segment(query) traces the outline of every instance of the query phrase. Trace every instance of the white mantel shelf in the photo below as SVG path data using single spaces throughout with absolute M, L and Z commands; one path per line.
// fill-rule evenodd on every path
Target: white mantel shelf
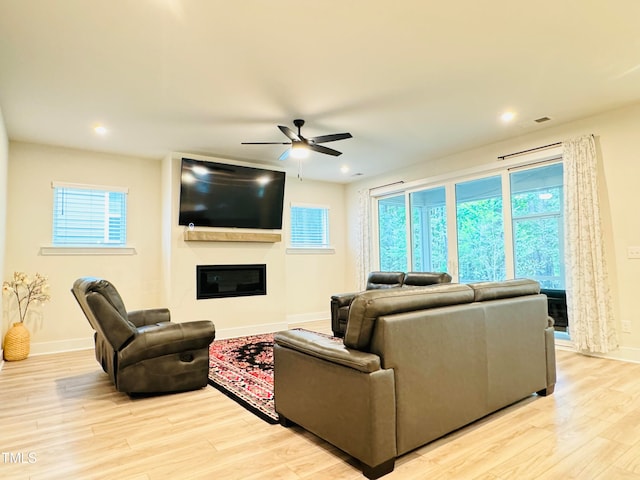
M 185 230 L 184 233 L 184 240 L 187 241 L 210 242 L 246 242 L 269 243 L 281 242 L 281 233 L 266 233 L 244 232 L 215 232 L 207 231 Z

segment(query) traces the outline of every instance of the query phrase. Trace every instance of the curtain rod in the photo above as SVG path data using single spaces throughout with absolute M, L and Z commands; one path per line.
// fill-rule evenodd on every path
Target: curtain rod
M 378 186 L 370 188 L 368 192 L 372 192 L 374 190 L 375 190 L 391 186 L 396 185 L 404 184 L 405 182 L 402 180 L 399 181 L 390 183 L 383 185 Z
M 509 157 L 521 155 L 523 154 L 532 152 L 562 145 L 562 142 L 557 142 L 550 144 L 546 145 L 525 150 L 500 156 L 497 156 L 498 160 L 503 160 Z

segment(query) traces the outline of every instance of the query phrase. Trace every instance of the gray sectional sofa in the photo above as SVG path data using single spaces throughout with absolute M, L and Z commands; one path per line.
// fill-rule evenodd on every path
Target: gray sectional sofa
M 377 478 L 393 470 L 395 458 L 532 394 L 547 395 L 553 392 L 556 379 L 553 322 L 547 315 L 547 302 L 537 282 L 528 279 L 470 284 L 443 284 L 417 289 L 398 288 L 367 291 L 356 296 L 351 303 L 345 336 L 342 342 L 305 330 L 284 331 L 275 335 L 275 406 L 283 425 L 297 424 L 341 449 L 360 461 L 365 477 Z
M 383 272 L 377 271 L 369 273 L 366 286 L 366 291 L 373 290 L 395 288 L 418 288 L 435 284 L 446 283 L 451 282 L 452 278 L 447 272 Z M 343 337 L 345 333 L 350 304 L 359 292 L 351 292 L 332 295 L 330 300 L 331 318 L 332 329 L 334 336 Z

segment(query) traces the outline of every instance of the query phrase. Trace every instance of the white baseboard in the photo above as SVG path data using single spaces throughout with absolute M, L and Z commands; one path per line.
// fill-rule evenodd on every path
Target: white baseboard
M 322 311 L 320 312 L 312 312 L 308 313 L 287 315 L 286 319 L 288 324 L 297 323 L 302 323 L 318 321 L 325 320 L 330 320 L 331 316 L 329 311 Z
M 281 323 L 276 323 L 256 325 L 243 327 L 229 328 L 216 330 L 216 339 L 224 339 L 268 333 L 272 333 L 288 329 L 288 325 L 285 321 Z
M 588 353 L 588 355 L 593 357 L 604 358 L 622 361 L 632 363 L 640 363 L 640 348 L 624 347 L 620 347 L 617 351 L 609 352 L 606 354 Z
M 616 350 L 605 354 L 582 352 L 577 352 L 577 351 L 570 340 L 556 339 L 555 344 L 557 348 L 578 353 L 582 353 L 589 356 L 600 358 L 610 359 L 632 363 L 640 363 L 640 348 L 626 347 L 620 347 Z
M 289 329 L 289 325 L 293 323 L 302 323 L 328 319 L 330 316 L 325 312 L 311 312 L 313 313 L 288 315 L 285 322 L 262 324 L 240 327 L 220 329 L 216 331 L 216 339 L 223 339 L 262 334 L 275 332 Z M 47 342 L 32 343 L 30 349 L 30 355 L 41 355 L 88 349 L 94 348 L 93 337 Z M 0 368 L 1 370 L 3 359 L 2 352 L 0 349 Z
M 272 333 L 289 329 L 291 324 L 297 324 L 322 320 L 330 320 L 330 314 L 326 312 L 311 312 L 311 313 L 287 315 L 286 322 L 254 325 L 243 327 L 221 329 L 216 331 L 216 339 L 224 339 L 268 333 Z
M 93 337 L 89 337 L 87 338 L 80 338 L 49 342 L 45 342 L 31 343 L 30 350 L 30 354 L 35 356 L 56 353 L 89 349 L 94 348 L 94 344 Z

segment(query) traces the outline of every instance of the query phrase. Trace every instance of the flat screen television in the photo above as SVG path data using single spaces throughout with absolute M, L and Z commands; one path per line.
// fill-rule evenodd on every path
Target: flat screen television
M 183 158 L 181 168 L 181 182 L 179 212 L 179 224 L 212 227 L 228 227 L 266 229 L 282 229 L 282 222 L 285 180 L 285 172 L 279 171 Z

